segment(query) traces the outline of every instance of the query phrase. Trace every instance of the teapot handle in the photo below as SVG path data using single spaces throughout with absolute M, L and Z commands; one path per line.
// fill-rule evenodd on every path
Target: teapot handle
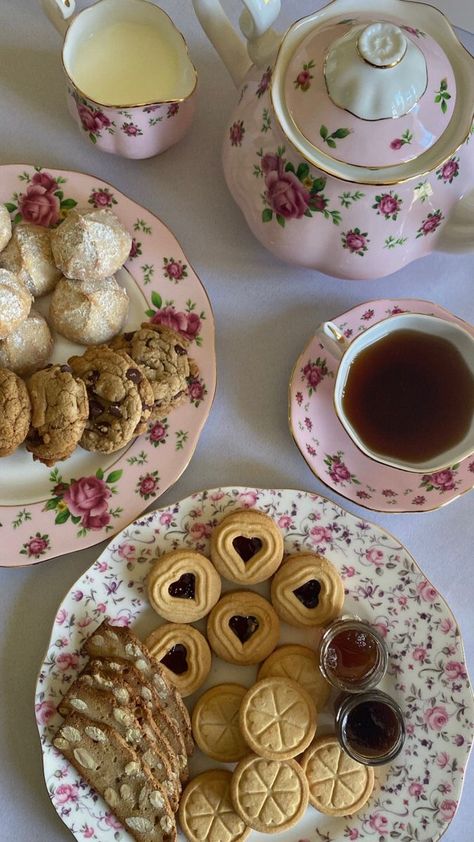
M 70 23 L 69 18 L 71 18 L 75 11 L 75 0 L 41 0 L 43 10 L 60 35 L 64 36 Z
M 247 41 L 247 50 L 224 11 L 219 0 L 193 0 L 194 10 L 205 32 L 226 66 L 236 86 L 240 85 L 253 63 L 260 64 L 268 63 L 271 54 L 275 52 L 281 38 L 271 28 L 279 14 L 281 7 L 281 0 L 242 0 L 246 8 L 242 12 L 239 22 L 241 30 Z

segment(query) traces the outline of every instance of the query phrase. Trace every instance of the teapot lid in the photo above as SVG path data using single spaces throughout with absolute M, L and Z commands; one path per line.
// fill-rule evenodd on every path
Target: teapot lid
M 328 172 L 344 179 L 366 183 L 395 183 L 433 169 L 449 157 L 466 137 L 472 122 L 472 107 L 466 118 L 468 98 L 464 103 L 460 97 L 454 47 L 462 53 L 463 49 L 443 15 L 423 4 L 401 2 L 397 0 L 378 0 L 375 17 L 374 8 L 349 16 L 340 12 L 358 5 L 350 0 L 338 0 L 321 11 L 294 24 L 287 33 L 279 52 L 273 74 L 272 97 L 276 114 L 286 135 L 310 162 Z M 417 25 L 408 25 L 396 13 L 400 7 L 405 14 L 408 7 L 419 7 L 411 13 Z M 446 36 L 443 44 L 443 28 L 447 28 L 452 44 Z M 466 124 L 460 137 L 461 122 Z M 428 19 L 434 11 L 434 23 Z

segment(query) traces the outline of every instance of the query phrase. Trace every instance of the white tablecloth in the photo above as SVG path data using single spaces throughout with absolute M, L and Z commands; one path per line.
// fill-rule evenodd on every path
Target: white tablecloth
M 0 0 L 0 163 L 30 163 L 94 173 L 158 214 L 171 227 L 207 289 L 214 308 L 217 325 L 218 387 L 215 403 L 188 471 L 160 500 L 164 505 L 199 489 L 232 484 L 310 489 L 327 494 L 344 506 L 344 500 L 329 492 L 312 475 L 292 442 L 287 425 L 287 385 L 293 363 L 318 323 L 370 298 L 394 296 L 432 299 L 474 323 L 473 258 L 434 254 L 379 282 L 346 282 L 279 263 L 256 242 L 228 194 L 220 167 L 220 146 L 235 95 L 230 78 L 196 23 L 190 0 L 162 0 L 186 36 L 200 76 L 200 99 L 196 123 L 186 140 L 160 158 L 135 163 L 102 154 L 83 140 L 66 112 L 59 38 L 41 12 L 38 0 Z M 26 569 L 0 571 L 0 816 L 0 840 L 20 842 L 67 842 L 71 837 L 51 806 L 43 781 L 40 747 L 34 720 L 33 703 L 37 672 L 48 641 L 55 610 L 66 591 L 102 550 L 100 545 Z M 449 603 L 462 629 L 470 672 L 474 677 L 474 494 L 468 494 L 448 507 L 426 515 L 365 515 L 399 537 Z M 470 842 L 474 837 L 474 767 L 471 762 L 459 811 L 444 838 L 444 842 Z M 282 26 L 318 7 L 317 0 L 287 0 L 282 15 Z M 474 37 L 465 35 L 465 43 L 474 52 Z M 238 0 L 227 0 L 232 13 L 239 8 Z

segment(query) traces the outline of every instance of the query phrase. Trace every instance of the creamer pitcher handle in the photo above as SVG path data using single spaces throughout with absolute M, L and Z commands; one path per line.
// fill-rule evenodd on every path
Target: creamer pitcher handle
M 324 338 L 325 345 L 329 344 L 331 352 L 338 360 L 340 360 L 349 346 L 350 342 L 333 322 L 328 321 L 321 324 L 317 329 L 316 336 L 319 335 Z
M 75 0 L 41 0 L 42 6 L 48 18 L 59 33 L 64 36 L 69 25 L 69 20 L 75 12 Z
M 275 52 L 280 40 L 276 33 L 271 30 L 272 25 L 278 16 L 281 6 L 281 0 L 243 0 L 245 7 L 240 19 L 240 27 L 248 42 L 248 50 L 230 22 L 221 5 L 220 0 L 193 0 L 193 5 L 197 16 L 205 32 L 226 66 L 236 86 L 240 85 L 253 63 L 265 63 L 269 58 L 270 52 Z

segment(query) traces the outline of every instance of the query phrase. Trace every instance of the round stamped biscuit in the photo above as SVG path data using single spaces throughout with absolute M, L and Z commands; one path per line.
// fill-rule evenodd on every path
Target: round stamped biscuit
M 181 827 L 189 842 L 242 842 L 249 836 L 250 830 L 234 809 L 230 795 L 232 773 L 223 769 L 214 769 L 203 773 L 194 778 L 187 786 L 182 796 L 179 811 L 179 819 Z
M 344 601 L 344 588 L 342 580 L 333 564 L 318 554 L 304 552 L 288 557 L 273 578 L 271 588 L 271 601 L 280 618 L 290 625 L 298 627 L 307 627 L 323 625 L 335 619 L 341 612 Z
M 259 583 L 269 578 L 278 568 L 282 562 L 284 549 L 282 533 L 272 519 L 262 512 L 252 509 L 234 511 L 225 517 L 213 531 L 211 538 L 211 558 L 216 568 L 222 576 L 231 581 L 247 585 Z
M 317 713 L 315 705 L 309 693 L 300 685 L 291 679 L 272 676 L 257 682 L 247 693 L 242 701 L 239 714 L 240 729 L 249 747 L 258 755 L 270 760 L 283 760 L 292 758 L 300 754 L 309 746 L 315 735 L 317 724 Z
M 231 798 L 235 809 L 245 823 L 254 830 L 264 833 L 277 833 L 288 829 L 296 824 L 304 814 L 308 804 L 308 783 L 301 767 L 294 759 L 279 761 L 267 760 L 253 754 L 240 762 L 234 771 L 231 783 Z
M 148 595 L 151 605 L 159 615 L 170 621 L 181 623 L 190 623 L 205 617 L 217 602 L 221 592 L 221 579 L 211 562 L 203 554 L 184 548 L 171 551 L 158 558 L 151 570 L 147 578 Z
M 374 788 L 374 771 L 373 767 L 363 765 L 352 759 L 341 747 L 336 736 L 331 735 L 317 738 L 299 760 L 308 780 L 310 802 L 320 812 L 334 816 L 352 816 L 366 804 Z
M 241 703 L 248 690 L 243 685 L 229 683 L 217 685 L 211 688 L 201 696 L 194 707 L 192 718 L 192 727 L 194 739 L 201 751 L 214 760 L 226 763 L 239 761 L 248 754 L 248 747 L 242 735 L 239 724 L 239 712 Z
M 214 607 L 207 621 L 207 635 L 209 643 L 214 652 L 225 661 L 241 665 L 255 664 L 266 658 L 274 649 L 279 639 L 280 627 L 278 616 L 268 601 L 253 591 L 233 591 L 225 594 Z
M 204 683 L 210 671 L 212 657 L 210 648 L 204 636 L 192 626 L 186 624 L 168 623 L 157 628 L 148 637 L 145 642 L 152 655 L 161 662 L 169 678 L 183 697 L 190 695 Z
M 307 647 L 297 644 L 289 644 L 278 647 L 261 665 L 257 675 L 258 680 L 273 676 L 289 678 L 297 682 L 309 692 L 316 706 L 317 711 L 321 711 L 328 699 L 331 692 L 331 685 L 325 680 L 320 671 L 318 657 L 315 651 Z

